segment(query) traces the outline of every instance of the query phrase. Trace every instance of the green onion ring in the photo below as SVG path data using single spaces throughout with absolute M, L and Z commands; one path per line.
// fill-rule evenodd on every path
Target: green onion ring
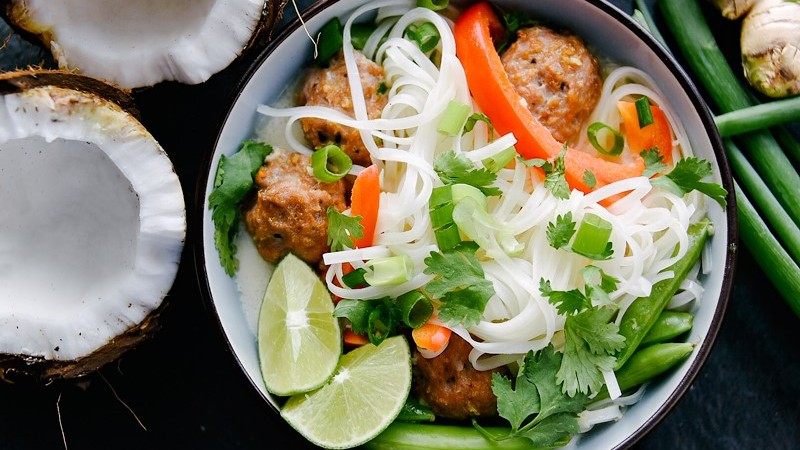
M 595 122 L 588 126 L 587 131 L 587 136 L 590 142 L 596 150 L 600 153 L 611 156 L 617 156 L 621 154 L 624 146 L 624 140 L 622 134 L 617 130 L 602 122 Z M 608 130 L 614 137 L 614 144 L 611 149 L 607 149 L 600 144 L 597 139 L 597 134 L 603 129 Z
M 331 144 L 320 148 L 312 154 L 312 168 L 314 177 L 323 182 L 329 183 L 337 181 L 345 176 L 349 171 L 352 166 L 352 161 L 348 155 L 338 146 Z M 329 166 L 333 166 L 337 172 L 330 171 Z

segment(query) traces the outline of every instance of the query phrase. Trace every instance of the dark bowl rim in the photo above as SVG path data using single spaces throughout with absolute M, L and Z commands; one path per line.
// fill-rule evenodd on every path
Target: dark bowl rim
M 738 219 L 732 172 L 712 113 L 696 86 L 674 56 L 647 30 L 621 9 L 605 0 L 585 0 L 628 28 L 659 57 L 682 87 L 698 114 L 711 142 L 712 149 L 719 165 L 722 184 L 728 191 L 726 212 L 727 226 L 727 244 L 724 273 L 719 299 L 706 336 L 695 351 L 696 355 L 687 372 L 667 400 L 637 429 L 616 446 L 615 450 L 628 449 L 659 424 L 682 398 L 702 368 L 716 341 L 733 288 L 738 242 Z M 304 24 L 299 18 L 293 18 L 248 64 L 247 69 L 235 86 L 225 114 L 216 131 L 213 145 L 201 164 L 195 192 L 195 221 L 201 229 L 193 243 L 195 269 L 203 301 L 214 311 L 214 320 L 229 350 L 244 377 L 274 413 L 280 415 L 279 410 L 274 406 L 250 377 L 246 376 L 244 367 L 225 332 L 210 291 L 205 262 L 205 253 L 202 227 L 205 210 L 205 187 L 211 172 L 211 164 L 222 130 L 243 90 L 259 68 L 278 46 L 282 44 L 292 33 Z M 303 20 L 309 20 L 340 0 L 318 0 L 302 12 Z

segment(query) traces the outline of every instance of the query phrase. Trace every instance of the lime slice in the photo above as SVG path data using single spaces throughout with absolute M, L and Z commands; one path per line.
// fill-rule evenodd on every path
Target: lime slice
M 258 326 L 258 347 L 262 376 L 267 389 L 274 394 L 286 396 L 315 389 L 324 384 L 333 374 L 342 352 L 342 339 L 338 320 L 332 314 L 334 306 L 328 290 L 314 271 L 303 261 L 289 253 L 276 267 L 268 284 L 260 310 Z
M 328 383 L 316 391 L 291 397 L 280 412 L 283 418 L 303 436 L 318 446 L 334 449 L 350 448 L 363 444 L 378 435 L 397 417 L 408 395 L 411 385 L 411 364 L 409 346 L 403 336 L 394 336 L 385 340 L 377 347 L 372 344 L 361 346 L 342 356 L 337 372 Z

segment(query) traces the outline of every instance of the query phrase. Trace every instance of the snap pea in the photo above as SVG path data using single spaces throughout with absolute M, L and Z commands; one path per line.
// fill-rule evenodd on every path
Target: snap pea
M 497 442 L 489 440 L 474 428 L 469 426 L 444 425 L 432 424 L 412 424 L 395 421 L 385 430 L 375 438 L 363 445 L 363 448 L 374 450 L 420 450 L 424 449 L 437 450 L 476 450 L 480 449 L 527 450 L 531 448 L 531 441 L 525 438 L 512 438 Z M 500 428 L 486 427 L 485 429 L 491 433 L 500 435 L 509 433 L 507 428 Z
M 693 343 L 679 343 L 667 342 L 650 345 L 635 352 L 621 368 L 615 371 L 617 382 L 622 392 L 632 389 L 648 381 L 665 372 L 690 355 L 694 347 Z M 595 401 L 608 398 L 608 389 L 604 386 L 594 399 Z
M 637 351 L 615 374 L 620 388 L 623 392 L 638 386 L 665 372 L 690 355 L 694 347 L 693 343 L 679 343 L 667 342 L 648 346 Z
M 626 338 L 623 349 L 617 354 L 616 370 L 620 369 L 626 361 L 630 358 L 677 290 L 683 280 L 699 258 L 703 247 L 711 230 L 711 223 L 707 218 L 689 226 L 688 234 L 689 240 L 687 253 L 668 269 L 674 272 L 674 277 L 654 283 L 649 296 L 636 299 L 626 310 L 619 325 L 619 333 Z
M 640 346 L 647 346 L 659 343 L 668 342 L 691 329 L 693 324 L 693 316 L 690 312 L 674 311 L 663 311 L 657 319 L 650 330 L 641 341 Z

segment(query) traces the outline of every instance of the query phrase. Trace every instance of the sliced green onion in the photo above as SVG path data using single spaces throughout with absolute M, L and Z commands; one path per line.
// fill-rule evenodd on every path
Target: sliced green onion
M 571 247 L 574 252 L 592 259 L 606 259 L 608 255 L 609 240 L 612 229 L 611 223 L 595 214 L 587 213 L 584 217 L 579 226 L 573 243 Z
M 438 131 L 446 134 L 450 136 L 456 136 L 461 130 L 470 113 L 471 109 L 469 105 L 463 103 L 452 99 L 448 104 L 442 116 L 438 125 Z
M 482 162 L 485 168 L 494 173 L 507 166 L 517 153 L 515 147 L 512 146 L 488 158 L 483 159 Z
M 456 205 L 465 198 L 469 198 L 475 200 L 480 205 L 481 209 L 486 210 L 487 208 L 487 198 L 479 189 L 469 184 L 458 183 L 450 186 L 451 190 L 452 204 Z
M 435 25 L 429 22 L 426 22 L 418 25 L 416 24 L 409 25 L 405 30 L 408 38 L 416 42 L 423 53 L 426 53 L 434 49 L 438 44 L 440 40 L 440 36 L 438 30 Z
M 451 201 L 450 203 L 446 203 L 434 208 L 430 209 L 431 224 L 434 229 L 437 229 L 452 223 L 452 214 L 454 205 Z
M 645 96 L 642 96 L 635 101 L 635 104 L 637 112 L 638 123 L 640 128 L 643 128 L 655 122 L 652 113 L 649 98 Z
M 352 161 L 348 155 L 339 147 L 331 144 L 320 148 L 312 154 L 312 167 L 314 176 L 320 181 L 329 183 L 337 181 L 345 176 L 349 171 L 352 166 Z M 329 167 L 333 167 L 335 172 L 330 170 Z
M 588 126 L 587 131 L 587 136 L 590 142 L 598 152 L 611 156 L 617 156 L 621 154 L 624 146 L 624 139 L 621 133 L 617 130 L 602 122 L 595 122 Z M 602 130 L 606 130 L 614 136 L 614 145 L 609 149 L 600 144 L 598 140 L 598 135 Z
M 452 249 L 456 247 L 462 243 L 461 236 L 458 228 L 454 222 L 451 222 L 446 225 L 434 230 L 434 235 L 438 246 L 441 251 L 444 251 Z
M 317 48 L 317 56 L 314 62 L 320 66 L 325 65 L 343 46 L 343 28 L 339 18 L 333 18 L 324 25 L 320 31 Z
M 449 0 L 417 0 L 417 6 L 429 9 L 434 11 L 438 11 L 443 9 L 447 7 L 449 3 Z
M 444 204 L 452 202 L 452 192 L 451 185 L 446 185 L 433 188 L 429 201 L 429 206 L 432 208 L 440 206 Z
M 365 46 L 367 41 L 371 35 L 375 31 L 375 27 L 371 25 L 360 23 L 351 25 L 351 42 L 354 48 L 358 50 L 363 50 Z
M 381 303 L 370 312 L 368 319 L 368 334 L 370 342 L 374 345 L 379 345 L 392 332 L 391 319 L 391 310 L 385 303 Z
M 406 293 L 400 296 L 396 300 L 396 306 L 401 310 L 401 318 L 404 323 L 411 328 L 418 328 L 427 322 L 433 312 L 433 306 L 431 300 L 426 296 L 420 292 L 415 290 Z
M 364 278 L 364 275 L 368 272 L 363 268 L 358 268 L 342 276 L 342 282 L 349 288 L 355 288 L 364 286 L 368 284 Z
M 477 200 L 470 197 L 465 197 L 456 204 L 453 213 L 453 220 L 461 232 L 485 250 L 490 250 L 492 238 L 496 240 L 502 251 L 510 256 L 519 255 L 524 249 L 524 245 L 517 241 L 515 237 L 501 226 L 480 204 Z
M 371 271 L 364 274 L 364 280 L 371 286 L 378 286 L 395 285 L 403 283 L 411 279 L 413 275 L 413 263 L 408 255 L 402 255 L 372 259 L 367 264 Z

